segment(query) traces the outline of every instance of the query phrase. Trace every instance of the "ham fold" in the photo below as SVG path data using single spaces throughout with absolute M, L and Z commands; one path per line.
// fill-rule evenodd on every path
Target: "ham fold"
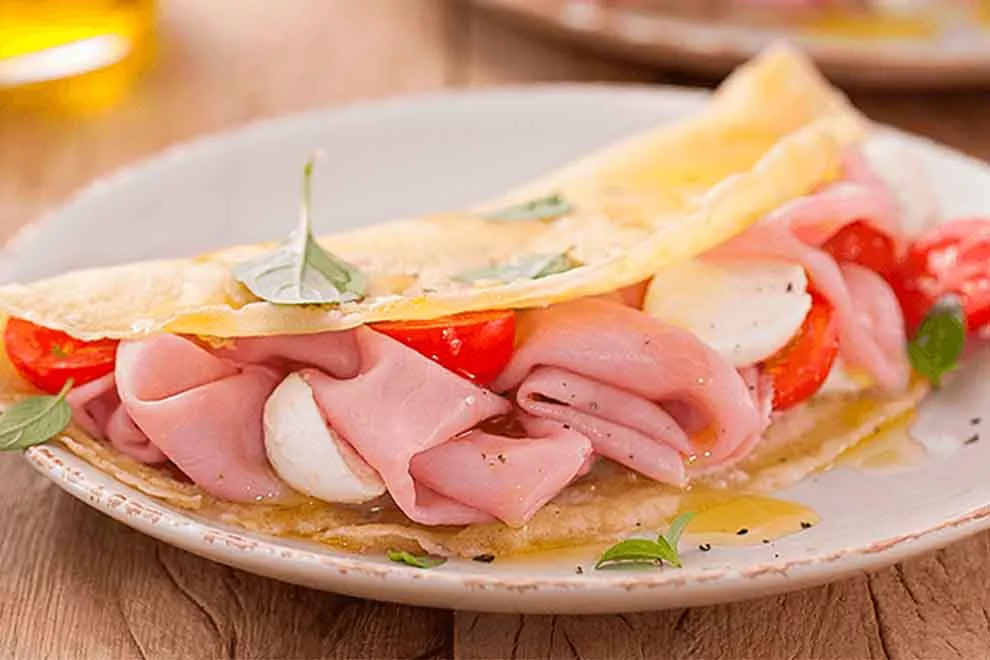
M 144 432 L 150 444 L 155 446 L 192 480 L 217 497 L 233 501 L 271 500 L 281 498 L 287 489 L 269 468 L 263 442 L 262 413 L 264 402 L 279 381 L 279 372 L 271 367 L 249 364 L 240 365 L 216 356 L 206 349 L 183 337 L 163 334 L 146 340 L 122 342 L 118 350 L 115 377 L 123 408 L 136 426 Z M 106 433 L 116 447 L 122 444 L 113 427 L 108 425 Z
M 688 477 L 685 463 L 712 466 L 733 460 L 751 446 L 766 427 L 766 419 L 744 379 L 728 362 L 689 333 L 619 303 L 598 299 L 583 299 L 521 314 L 519 323 L 521 342 L 510 364 L 494 384 L 496 391 L 514 391 L 517 404 L 529 414 L 562 422 L 588 437 L 596 452 L 656 480 L 682 486 Z
M 511 413 L 512 405 L 505 399 L 449 371 L 385 335 L 363 328 L 356 330 L 362 372 L 353 379 L 338 379 L 316 369 L 302 372 L 332 429 L 344 437 L 368 463 L 377 469 L 395 502 L 411 519 L 424 524 L 462 524 L 487 522 L 496 517 L 511 525 L 523 524 L 538 508 L 570 483 L 584 468 L 591 453 L 591 444 L 581 435 L 560 425 L 522 419 L 527 438 L 509 438 L 474 429 L 483 421 Z
M 148 465 L 171 461 L 200 487 L 219 498 L 236 501 L 278 500 L 290 490 L 272 471 L 265 453 L 262 418 L 264 404 L 276 385 L 289 373 L 298 369 L 310 386 L 327 422 L 383 479 L 397 505 L 413 520 L 426 524 L 463 524 L 499 520 L 519 526 L 588 467 L 593 450 L 587 438 L 562 424 L 519 415 L 514 434 L 478 428 L 479 423 L 512 413 L 509 401 L 450 372 L 393 339 L 365 328 L 349 331 L 307 335 L 236 339 L 212 347 L 178 335 L 164 335 L 120 343 L 115 373 L 73 390 L 68 397 L 76 423 L 91 435 L 106 439 L 121 452 Z
M 706 258 L 719 259 L 777 258 L 798 263 L 804 266 L 813 284 L 836 309 L 840 333 L 840 352 L 845 363 L 865 371 L 884 390 L 895 393 L 904 391 L 908 385 L 910 369 L 904 348 L 906 341 L 903 316 L 893 291 L 885 281 L 862 268 L 851 264 L 839 264 L 819 247 L 841 229 L 852 222 L 864 221 L 893 238 L 898 246 L 905 245 L 897 223 L 899 210 L 891 192 L 859 156 L 852 156 L 845 162 L 845 179 L 782 207 L 725 244 L 706 254 Z

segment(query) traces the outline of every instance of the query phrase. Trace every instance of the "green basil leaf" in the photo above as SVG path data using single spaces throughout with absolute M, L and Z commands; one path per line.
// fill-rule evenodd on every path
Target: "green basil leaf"
M 266 301 L 279 304 L 334 304 L 362 299 L 367 289 L 366 279 L 358 269 L 321 247 L 313 236 L 311 226 L 311 181 L 314 164 L 312 158 L 304 168 L 303 197 L 299 223 L 286 241 L 273 251 L 234 266 L 232 272 L 235 278 L 243 284 L 256 296 Z
M 21 401 L 6 410 L 0 417 L 0 451 L 13 451 L 44 443 L 57 435 L 67 427 L 72 417 L 71 409 L 65 398 L 73 384 L 71 378 L 65 384 L 60 392 L 53 396 L 36 396 Z
M 526 202 L 510 206 L 494 212 L 486 214 L 484 217 L 491 220 L 510 221 L 539 220 L 550 220 L 568 214 L 573 210 L 573 206 L 558 193 Z
M 684 530 L 697 513 L 694 512 L 684 512 L 675 518 L 672 522 L 665 537 L 665 539 L 677 555 L 677 548 Z
M 657 542 L 647 539 L 638 539 L 634 538 L 622 541 L 612 546 L 603 553 L 595 565 L 596 570 L 606 564 L 619 562 L 628 563 L 653 563 L 666 560 L 669 555 Z
M 438 567 L 446 562 L 445 558 L 428 555 L 416 555 L 404 550 L 388 548 L 385 552 L 391 561 L 404 564 L 421 569 L 428 569 Z
M 568 271 L 581 265 L 565 253 L 558 253 L 549 255 L 528 255 L 485 268 L 470 271 L 456 275 L 453 279 L 467 283 L 472 283 L 477 281 L 494 280 L 506 283 L 528 279 L 537 279 Z
M 940 385 L 942 376 L 956 367 L 964 349 L 966 333 L 966 324 L 963 306 L 959 298 L 951 294 L 940 297 L 924 319 L 907 347 L 909 360 L 914 369 L 930 381 L 936 388 Z
M 676 545 L 671 543 L 662 535 L 658 535 L 656 543 L 659 547 L 662 560 L 678 568 L 682 567 L 682 563 Z
M 622 541 L 607 549 L 601 556 L 595 566 L 596 570 L 609 563 L 632 563 L 636 564 L 665 562 L 677 568 L 683 567 L 677 547 L 686 525 L 697 515 L 693 512 L 685 512 L 678 516 L 671 524 L 666 536 L 659 534 L 656 541 L 636 538 Z

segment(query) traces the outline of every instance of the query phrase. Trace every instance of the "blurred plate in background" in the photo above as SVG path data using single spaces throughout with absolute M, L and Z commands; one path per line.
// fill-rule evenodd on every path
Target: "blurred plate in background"
M 756 25 L 666 13 L 644 7 L 650 3 L 627 0 L 620 6 L 593 0 L 472 0 L 477 6 L 522 27 L 530 27 L 556 37 L 568 39 L 596 51 L 655 66 L 711 75 L 724 75 L 771 42 L 784 38 L 795 42 L 811 53 L 827 74 L 839 84 L 892 88 L 941 88 L 990 84 L 990 20 L 966 22 L 959 20 L 913 26 L 903 20 L 870 27 L 860 23 L 831 20 L 803 25 Z

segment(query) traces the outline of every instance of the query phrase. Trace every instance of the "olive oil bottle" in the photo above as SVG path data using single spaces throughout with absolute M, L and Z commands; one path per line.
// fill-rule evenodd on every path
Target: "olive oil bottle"
M 0 109 L 29 108 L 59 111 L 82 111 L 102 109 L 112 103 L 130 88 L 137 76 L 153 58 L 155 14 L 154 0 L 0 0 Z

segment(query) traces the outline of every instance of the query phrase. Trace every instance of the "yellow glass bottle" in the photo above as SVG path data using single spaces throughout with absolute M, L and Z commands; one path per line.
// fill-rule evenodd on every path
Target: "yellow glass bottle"
M 57 111 L 83 111 L 103 108 L 117 100 L 152 59 L 154 51 L 154 0 L 0 0 L 0 108 L 40 108 Z

